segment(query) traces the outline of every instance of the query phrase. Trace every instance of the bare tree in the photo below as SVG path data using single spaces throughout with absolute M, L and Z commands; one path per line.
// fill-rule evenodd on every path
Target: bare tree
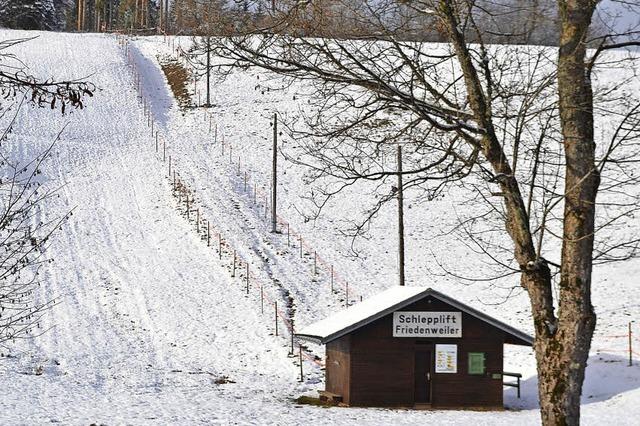
M 26 66 L 14 55 L 7 50 L 31 39 L 0 41 L 0 92 L 4 101 L 0 105 L 0 118 L 5 119 L 14 114 L 0 136 L 0 252 L 0 347 L 19 338 L 33 336 L 41 332 L 40 319 L 44 312 L 54 304 L 54 300 L 36 301 L 35 293 L 40 283 L 39 273 L 42 266 L 51 261 L 44 253 L 53 234 L 71 214 L 49 221 L 41 221 L 41 210 L 45 201 L 55 194 L 55 190 L 42 185 L 40 175 L 54 143 L 37 157 L 30 159 L 11 158 L 6 152 L 12 142 L 10 138 L 16 115 L 22 105 L 27 104 L 38 107 L 59 108 L 64 112 L 67 107 L 82 108 L 84 98 L 93 94 L 94 85 L 83 81 L 43 81 L 25 72 Z
M 380 183 L 380 195 L 356 232 L 374 216 L 382 204 L 394 198 L 394 191 L 383 193 L 388 181 L 399 175 L 391 158 L 397 144 L 404 145 L 403 187 L 421 188 L 426 199 L 437 197 L 441 189 L 454 184 L 468 188 L 470 208 L 456 228 L 476 250 L 491 261 L 500 274 L 480 278 L 497 280 L 519 275 L 520 287 L 529 294 L 535 339 L 541 413 L 543 424 L 578 424 L 582 385 L 596 318 L 591 302 L 591 276 L 594 262 L 623 260 L 637 254 L 639 236 L 615 232 L 618 226 L 628 225 L 639 206 L 637 190 L 638 174 L 632 171 L 640 158 L 640 100 L 626 89 L 637 71 L 637 55 L 611 50 L 638 45 L 635 41 L 619 42 L 608 36 L 591 37 L 589 31 L 597 0 L 557 0 L 558 48 L 487 44 L 487 39 L 495 36 L 495 11 L 485 1 L 465 0 L 363 1 L 357 18 L 366 22 L 367 32 L 356 38 L 331 37 L 326 28 L 308 31 L 299 38 L 300 18 L 324 11 L 312 2 L 278 2 L 268 27 L 257 27 L 248 34 L 218 40 L 217 53 L 227 60 L 218 69 L 222 75 L 237 67 L 257 66 L 312 89 L 314 102 L 288 127 L 301 149 L 289 158 L 309 166 L 311 182 L 321 183 L 317 204 L 320 209 L 332 195 L 362 179 Z M 410 41 L 401 35 L 410 23 L 413 32 L 421 24 L 425 33 L 439 32 L 446 45 L 427 45 Z M 594 87 L 592 77 L 613 64 L 620 69 L 617 80 Z M 395 21 L 399 7 L 411 10 L 419 22 Z M 499 34 L 520 44 L 536 28 L 528 28 L 524 34 Z M 588 53 L 589 42 L 599 47 Z M 595 120 L 599 120 L 601 131 L 596 133 Z
M 214 44 L 211 35 L 202 37 L 194 36 L 191 44 L 186 51 L 181 52 L 181 56 L 185 58 L 191 69 L 193 75 L 197 78 L 206 77 L 206 100 L 205 107 L 211 107 L 211 76 L 214 66 L 211 60 L 214 53 Z

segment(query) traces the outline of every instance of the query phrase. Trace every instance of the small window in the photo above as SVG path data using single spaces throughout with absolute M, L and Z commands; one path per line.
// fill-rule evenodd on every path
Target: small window
M 485 360 L 486 358 L 485 353 L 477 352 L 469 352 L 468 355 L 468 373 L 471 375 L 481 375 L 485 374 L 486 370 L 485 365 Z

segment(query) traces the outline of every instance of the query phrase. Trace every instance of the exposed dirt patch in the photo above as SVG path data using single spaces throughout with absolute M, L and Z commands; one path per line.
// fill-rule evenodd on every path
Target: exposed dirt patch
M 191 96 L 187 88 L 188 82 L 190 79 L 190 73 L 179 61 L 169 56 L 159 56 L 158 60 L 165 75 L 175 98 L 181 108 L 188 108 L 191 104 Z

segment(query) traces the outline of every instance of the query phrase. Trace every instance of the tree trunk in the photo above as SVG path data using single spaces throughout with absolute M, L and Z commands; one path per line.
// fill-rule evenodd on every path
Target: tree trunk
M 206 42 L 207 55 L 206 62 L 206 104 L 208 108 L 211 104 L 210 99 L 210 86 L 211 68 L 212 70 L 211 63 L 211 54 L 212 48 L 211 37 L 207 35 Z
M 440 10 L 445 18 L 447 31 L 463 71 L 470 106 L 476 119 L 486 132 L 479 144 L 486 158 L 492 166 L 503 195 L 507 220 L 505 226 L 514 244 L 514 256 L 522 270 L 521 285 L 527 290 L 530 300 L 535 331 L 535 349 L 539 382 L 539 393 L 542 421 L 543 425 L 578 425 L 580 417 L 580 399 L 590 345 L 596 320 L 590 297 L 596 195 L 600 179 L 595 164 L 595 145 L 593 135 L 593 104 L 591 84 L 585 65 L 586 47 L 584 42 L 596 4 L 595 0 L 558 0 L 561 20 L 561 33 L 558 66 L 558 84 L 560 117 L 566 159 L 565 200 L 559 305 L 557 318 L 554 312 L 551 275 L 548 266 L 533 247 L 528 215 L 516 180 L 493 128 L 490 99 L 485 94 L 452 5 L 446 0 L 440 0 Z
M 78 32 L 83 30 L 83 25 L 84 5 L 84 1 L 86 0 L 78 0 L 77 22 L 77 28 Z
M 537 339 L 536 350 L 538 361 L 540 402 L 543 424 L 554 425 L 560 424 L 579 425 L 581 391 L 592 337 L 596 322 L 596 318 L 591 302 L 592 257 L 594 238 L 595 204 L 600 177 L 595 166 L 595 148 L 593 124 L 593 98 L 590 78 L 586 70 L 586 49 L 585 40 L 596 4 L 594 0 L 558 0 L 561 24 L 558 72 L 559 107 L 566 162 L 564 222 L 559 302 L 558 326 L 555 334 L 545 339 Z

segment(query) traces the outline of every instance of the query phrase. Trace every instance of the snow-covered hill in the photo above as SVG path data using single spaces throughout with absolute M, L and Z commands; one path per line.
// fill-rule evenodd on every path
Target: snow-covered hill
M 359 257 L 350 255 L 351 240 L 338 232 L 362 207 L 357 188 L 336 201 L 316 222 L 305 222 L 299 214 L 306 191 L 301 168 L 282 162 L 280 209 L 282 234 L 270 234 L 264 199 L 269 190 L 271 114 L 295 110 L 300 99 L 294 86 L 287 91 L 269 91 L 256 71 L 237 73 L 215 87 L 215 108 L 179 110 L 158 65 L 158 55 L 173 55 L 172 46 L 189 41 L 158 38 L 137 39 L 123 47 L 114 36 L 42 33 L 17 53 L 40 77 L 89 77 L 101 88 L 85 109 L 64 117 L 56 110 L 24 108 L 8 143 L 14 157 L 28 158 L 46 147 L 65 124 L 69 123 L 44 173 L 50 186 L 62 186 L 59 198 L 52 200 L 43 214 L 52 217 L 76 209 L 47 254 L 56 260 L 47 269 L 40 299 L 58 297 L 60 302 L 45 318 L 51 330 L 36 340 L 17 342 L 0 360 L 3 393 L 0 397 L 0 424 L 37 424 L 55 422 L 66 424 L 304 424 L 413 424 L 418 423 L 537 424 L 535 364 L 531 350 L 507 347 L 505 369 L 524 373 L 523 399 L 518 400 L 513 389 L 504 390 L 508 411 L 496 413 L 462 412 L 414 412 L 401 410 L 322 408 L 294 405 L 292 398 L 323 388 L 321 367 L 304 358 L 305 382 L 299 383 L 297 357 L 289 357 L 289 335 L 283 321 L 291 314 L 295 328 L 345 307 L 347 282 L 351 303 L 395 284 L 395 227 L 393 207 L 383 211 L 371 230 L 370 239 L 357 241 Z M 640 414 L 640 366 L 626 367 L 623 335 L 629 320 L 640 317 L 640 301 L 636 280 L 640 273 L 640 261 L 596 269 L 594 303 L 600 316 L 583 397 L 583 424 L 598 424 L 609 417 L 621 424 L 634 424 Z M 435 257 L 473 256 L 462 244 L 432 237 L 449 221 L 452 202 L 446 198 L 426 205 L 410 200 L 407 220 L 409 284 L 432 286 L 530 333 L 531 329 L 526 296 L 521 293 L 496 306 L 505 292 L 479 284 L 467 286 L 436 274 Z M 196 192 L 186 219 L 184 197 L 176 198 L 172 190 L 174 170 L 178 178 Z M 282 313 L 279 336 L 274 336 L 274 300 Z M 158 147 L 144 111 L 148 104 L 158 136 Z M 1 31 L 2 38 L 20 38 L 27 33 Z M 137 71 L 145 104 L 137 99 Z M 231 277 L 234 249 L 238 265 L 235 278 Z M 250 267 L 249 291 L 246 295 L 245 267 Z M 222 256 L 217 253 L 219 233 L 224 244 Z M 261 314 L 260 287 L 267 298 Z M 204 235 L 207 222 L 210 227 L 210 246 Z M 322 357 L 322 347 L 309 348 Z M 300 235 L 305 246 L 300 256 Z

